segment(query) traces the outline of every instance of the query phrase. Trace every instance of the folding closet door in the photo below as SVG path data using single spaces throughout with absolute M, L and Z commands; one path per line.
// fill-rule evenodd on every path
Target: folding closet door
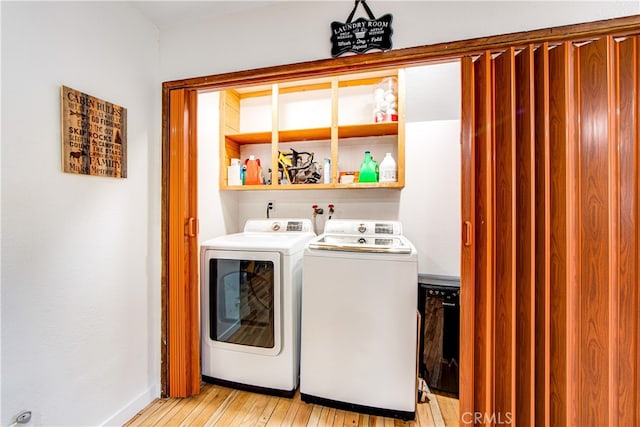
M 463 103 L 462 148 L 463 199 L 462 302 L 468 309 L 468 323 L 462 326 L 461 339 L 473 339 L 474 348 L 461 354 L 461 421 L 466 424 L 567 425 L 640 425 L 639 367 L 640 297 L 639 261 L 640 243 L 638 198 L 640 152 L 638 140 L 639 38 L 606 36 L 585 40 L 537 44 L 484 52 L 462 60 Z
M 163 198 L 168 199 L 170 208 L 163 216 L 164 229 L 168 230 L 163 236 L 167 243 L 168 252 L 164 257 L 167 261 L 164 267 L 163 275 L 166 279 L 168 290 L 163 292 L 163 305 L 164 317 L 162 342 L 163 372 L 163 397 L 188 397 L 200 392 L 199 314 L 198 249 L 197 190 L 197 147 L 196 134 L 189 129 L 196 129 L 197 92 L 183 89 L 176 89 L 168 92 L 169 142 L 168 156 L 163 159 Z

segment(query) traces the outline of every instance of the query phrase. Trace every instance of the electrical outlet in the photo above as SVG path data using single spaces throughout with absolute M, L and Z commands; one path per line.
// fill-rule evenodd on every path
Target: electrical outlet
M 32 414 L 31 411 L 24 411 L 17 415 L 15 419 L 17 424 L 28 424 L 31 419 Z

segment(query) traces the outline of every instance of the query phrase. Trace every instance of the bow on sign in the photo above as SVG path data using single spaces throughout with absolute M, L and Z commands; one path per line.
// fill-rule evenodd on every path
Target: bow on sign
M 345 23 L 332 21 L 331 26 L 332 56 L 336 57 L 348 52 L 352 52 L 359 54 L 366 52 L 373 49 L 387 50 L 391 49 L 391 36 L 393 32 L 391 25 L 392 19 L 392 15 L 388 14 L 376 19 L 365 0 L 356 0 L 354 7 L 347 19 Z M 357 8 L 361 3 L 370 19 L 366 19 L 362 17 L 352 21 Z

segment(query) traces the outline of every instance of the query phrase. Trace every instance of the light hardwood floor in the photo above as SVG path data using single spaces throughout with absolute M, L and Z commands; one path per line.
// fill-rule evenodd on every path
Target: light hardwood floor
M 222 426 L 372 426 L 397 427 L 401 426 L 426 427 L 457 426 L 458 401 L 454 398 L 441 395 L 430 394 L 431 398 L 437 398 L 438 406 L 431 403 L 418 404 L 415 421 L 406 422 L 390 418 L 379 417 L 340 410 L 302 402 L 298 393 L 292 398 L 281 398 L 232 389 L 220 386 L 203 383 L 200 394 L 186 399 L 174 398 L 156 399 L 124 425 L 128 427 L 141 426 Z

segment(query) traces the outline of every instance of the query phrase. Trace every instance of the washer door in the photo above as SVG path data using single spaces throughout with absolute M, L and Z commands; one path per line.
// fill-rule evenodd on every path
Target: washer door
M 259 252 L 207 250 L 203 252 L 201 297 L 202 305 L 202 330 L 204 339 L 208 339 L 216 347 L 245 352 L 251 352 L 268 355 L 277 355 L 281 348 L 280 290 L 281 286 L 280 263 L 280 254 L 276 252 Z

